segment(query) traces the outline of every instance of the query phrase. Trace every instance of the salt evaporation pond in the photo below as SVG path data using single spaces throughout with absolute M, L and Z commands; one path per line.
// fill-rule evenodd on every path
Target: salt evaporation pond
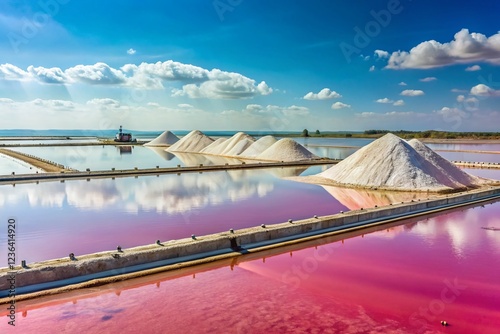
M 207 165 L 230 163 L 242 163 L 236 159 L 226 159 L 219 157 L 165 152 L 162 147 L 150 148 L 139 146 L 107 146 L 99 146 L 15 147 L 10 149 L 24 153 L 32 154 L 79 170 L 84 170 L 88 167 L 92 170 L 101 170 L 114 168 L 118 169 L 145 168 L 163 167 L 190 166 L 202 164 Z M 372 139 L 354 138 L 316 138 L 293 138 L 298 142 L 303 145 L 313 153 L 321 157 L 328 157 L 332 159 L 345 159 L 363 146 L 373 141 Z M 448 160 L 467 161 L 500 162 L 500 154 L 496 154 L 461 152 L 447 152 L 439 151 L 438 153 Z M 445 149 L 458 150 L 463 149 L 484 151 L 491 150 L 500 150 L 500 145 L 492 144 L 476 144 L 472 145 L 460 144 L 427 144 L 431 149 Z M 0 163 L 0 174 L 20 173 L 21 169 L 17 171 Z M 15 141 L 20 144 L 25 141 Z
M 206 165 L 211 165 L 219 163 L 242 163 L 239 160 L 218 158 L 216 162 L 213 158 L 198 155 L 174 154 L 167 152 L 162 147 L 124 146 L 116 146 L 105 145 L 101 146 L 70 146 L 20 147 L 12 148 L 12 150 L 29 154 L 65 165 L 78 170 L 86 170 L 87 167 L 93 170 L 109 170 L 113 168 L 119 169 L 148 168 L 160 167 L 193 166 L 203 163 Z
M 320 186 L 284 180 L 279 177 L 301 174 L 305 168 L 280 168 L 257 170 L 230 170 L 221 172 L 170 174 L 166 175 L 107 179 L 75 180 L 62 182 L 46 182 L 0 186 L 0 204 L 2 216 L 14 216 L 18 224 L 16 232 L 17 258 L 31 262 L 63 257 L 72 252 L 76 255 L 115 249 L 119 244 L 124 248 L 154 243 L 158 239 L 165 241 L 199 235 L 204 235 L 234 229 L 284 222 L 291 218 L 295 220 L 320 215 L 333 214 L 348 209 Z M 6 236 L 1 235 L 0 247 L 6 248 Z M 7 259 L 1 258 L 0 267 L 5 267 Z M 322 167 L 318 166 L 311 171 L 318 173 Z
M 477 176 L 496 180 L 500 180 L 500 169 L 494 168 L 489 169 L 485 168 L 469 168 L 471 169 L 465 168 L 460 168 L 469 174 Z
M 495 151 L 500 152 L 500 144 L 494 143 L 485 143 L 480 141 L 477 143 L 467 143 L 463 144 L 449 143 L 427 143 L 425 144 L 434 150 L 462 150 L 491 151 Z
M 63 144 L 72 144 L 72 145 L 76 144 L 95 143 L 99 142 L 99 139 L 92 137 L 88 138 L 82 138 L 60 139 L 21 139 L 23 140 L 17 139 L 0 139 L 0 147 L 5 144 L 5 145 L 9 144 L 9 145 L 13 144 L 21 146 L 26 145 L 40 145 Z
M 0 153 L 0 175 L 5 175 L 10 174 L 13 172 L 17 174 L 32 174 L 37 172 L 43 172 L 42 170 L 32 166 L 28 164 L 13 158 L 9 156 L 4 155 Z
M 500 226 L 500 201 L 494 204 L 459 210 L 435 217 L 389 227 L 374 232 L 348 237 L 343 241 L 328 238 L 265 253 L 250 255 L 202 267 L 196 267 L 25 302 L 17 302 L 16 328 L 8 328 L 7 321 L 0 322 L 0 329 L 15 333 L 73 333 L 82 331 L 100 333 L 366 333 L 497 333 L 500 325 L 498 269 L 500 265 L 500 233 L 481 228 L 485 226 Z M 451 326 L 441 327 L 440 320 L 446 320 Z
M 456 161 L 477 162 L 481 162 L 500 163 L 500 154 L 479 153 L 465 152 L 455 151 L 457 152 L 441 151 L 436 152 L 444 158 L 450 161 Z

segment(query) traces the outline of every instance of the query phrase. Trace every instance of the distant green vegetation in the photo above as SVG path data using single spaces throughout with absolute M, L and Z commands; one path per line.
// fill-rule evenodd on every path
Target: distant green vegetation
M 500 139 L 500 132 L 453 132 L 432 130 L 420 131 L 415 131 L 399 130 L 395 131 L 385 130 L 367 130 L 363 132 L 332 132 L 315 130 L 313 133 L 305 129 L 299 133 L 284 133 L 279 135 L 286 137 L 314 137 L 337 138 L 378 138 L 388 133 L 392 133 L 402 138 L 407 139 L 417 138 L 422 139 Z
M 397 131 L 381 130 L 366 130 L 363 134 L 368 137 L 379 137 L 390 132 L 402 138 L 406 139 L 419 138 L 442 139 L 500 139 L 500 132 L 458 132 L 438 131 L 434 130 L 418 131 L 411 131 L 401 130 Z

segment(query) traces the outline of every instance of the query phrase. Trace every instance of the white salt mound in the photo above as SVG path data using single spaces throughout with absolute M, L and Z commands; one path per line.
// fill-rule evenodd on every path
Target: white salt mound
M 167 151 L 172 152 L 195 152 L 195 153 L 199 152 L 204 148 L 211 144 L 214 140 L 204 134 L 198 130 L 193 130 L 188 134 L 167 149 Z
M 240 154 L 240 156 L 245 157 L 255 157 L 262 153 L 263 152 L 268 148 L 278 141 L 274 136 L 269 135 L 261 138 L 256 141 L 244 151 Z
M 237 150 L 233 150 L 234 147 L 238 145 L 239 143 L 243 141 L 247 143 L 250 142 L 247 146 L 243 148 L 243 150 L 247 148 L 251 143 L 255 142 L 255 139 L 247 134 L 243 132 L 238 132 L 230 138 L 220 146 L 218 148 L 218 152 L 214 154 L 225 155 L 237 155 L 241 153 L 243 151 L 237 152 L 239 153 L 234 154 Z M 233 154 L 230 154 L 232 151 L 233 151 Z
M 422 149 L 417 143 L 413 144 L 426 153 L 423 155 L 408 143 L 400 138 L 392 134 L 387 134 L 362 148 L 341 162 L 318 175 L 337 183 L 362 187 L 379 187 L 384 189 L 434 191 L 449 191 L 479 185 L 480 181 L 471 177 L 469 181 L 456 166 L 441 162 L 438 167 L 434 165 L 439 159 L 435 153 Z
M 263 137 L 258 142 L 254 138 L 243 132 L 239 132 L 228 139 L 220 138 L 214 141 L 212 138 L 208 137 L 198 130 L 194 130 L 174 144 L 165 150 L 171 152 L 183 152 L 207 154 L 216 156 L 239 157 L 251 157 L 255 159 L 277 161 L 298 161 L 319 158 L 304 147 L 292 139 L 287 138 L 277 141 L 274 137 L 270 136 Z M 248 155 L 243 155 L 244 152 L 249 152 Z
M 145 146 L 167 146 L 172 145 L 178 141 L 179 141 L 179 139 L 176 135 L 169 131 L 165 131 L 157 137 L 144 145 Z
M 218 151 L 219 153 L 220 148 L 218 147 L 224 144 L 227 140 L 227 138 L 219 138 L 217 139 L 209 145 L 201 150 L 200 153 L 213 154 L 217 154 Z
M 411 146 L 421 155 L 435 167 L 441 172 L 436 174 L 436 178 L 440 181 L 441 180 L 437 178 L 444 177 L 453 180 L 457 183 L 468 186 L 469 187 L 477 185 L 482 180 L 475 176 L 469 174 L 463 171 L 457 167 L 452 163 L 442 157 L 424 144 L 420 141 L 416 139 L 413 139 L 407 142 Z M 442 180 L 443 184 L 446 180 Z
M 314 159 L 319 158 L 300 144 L 292 139 L 288 138 L 284 138 L 279 140 L 272 145 L 255 158 L 264 160 L 285 161 L 296 161 Z
M 230 156 L 238 156 L 255 142 L 255 140 L 253 139 L 243 138 L 234 145 L 229 151 L 225 150 L 223 155 Z

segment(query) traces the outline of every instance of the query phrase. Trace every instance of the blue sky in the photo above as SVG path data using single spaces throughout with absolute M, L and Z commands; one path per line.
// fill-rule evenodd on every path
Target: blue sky
M 67 129 L 114 129 L 120 124 L 129 129 L 154 130 L 178 129 L 279 131 L 309 129 L 348 131 L 372 129 L 409 130 L 437 129 L 455 131 L 500 131 L 500 37 L 498 19 L 500 2 L 491 0 L 465 6 L 454 1 L 402 0 L 376 1 L 301 1 L 222 0 L 144 1 L 10 0 L 0 2 L 0 128 Z

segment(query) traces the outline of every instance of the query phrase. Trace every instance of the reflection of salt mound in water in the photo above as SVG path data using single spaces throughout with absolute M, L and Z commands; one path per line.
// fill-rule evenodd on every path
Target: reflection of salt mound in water
M 421 155 L 441 172 L 435 176 L 436 178 L 441 177 L 445 177 L 455 181 L 457 183 L 471 187 L 475 186 L 480 180 L 479 178 L 471 175 L 463 171 L 447 160 L 442 157 L 417 139 L 412 139 L 407 143 L 411 146 Z
M 264 160 L 285 161 L 293 161 L 308 160 L 318 158 L 317 156 L 312 153 L 300 144 L 293 140 L 289 138 L 283 138 L 278 141 L 272 145 L 263 152 L 255 158 Z
M 432 191 L 446 191 L 462 189 L 471 186 L 479 186 L 479 181 L 463 184 L 453 177 L 462 173 L 455 165 L 443 165 L 439 168 L 435 166 L 404 140 L 392 134 L 387 134 L 362 148 L 341 162 L 317 175 L 335 183 L 364 187 L 376 187 L 384 189 Z
M 427 198 L 427 194 L 412 192 L 413 193 L 403 192 L 387 192 L 364 189 L 355 189 L 327 186 L 322 186 L 324 189 L 342 204 L 351 210 L 357 210 L 361 208 L 372 208 L 376 206 L 385 206 L 394 203 L 406 202 L 420 198 L 421 199 Z
M 274 168 L 269 170 L 270 173 L 278 177 L 283 178 L 290 177 L 294 177 L 298 176 L 310 167 L 283 167 L 281 168 Z
M 214 140 L 204 134 L 198 130 L 194 130 L 174 144 L 168 148 L 167 147 L 167 151 L 172 152 L 200 152 L 204 148 L 211 144 Z
M 175 152 L 175 156 L 186 166 L 199 166 L 201 163 L 205 166 L 218 165 L 233 164 L 231 165 L 237 164 L 241 164 L 241 161 L 237 159 L 219 156 L 212 155 L 196 154 L 191 153 Z
M 179 141 L 179 139 L 176 135 L 169 131 L 166 131 L 151 141 L 143 145 L 146 146 L 169 146 L 174 144 Z
M 200 153 L 211 154 L 219 154 L 216 152 L 219 152 L 219 146 L 220 146 L 227 141 L 227 138 L 219 138 L 217 139 L 209 145 L 201 150 Z
M 164 159 L 168 161 L 174 158 L 175 156 L 172 154 L 164 150 L 166 149 L 158 147 L 153 147 L 149 146 L 148 148 L 160 156 Z
M 269 135 L 263 137 L 259 139 L 253 143 L 244 151 L 240 154 L 241 156 L 246 157 L 256 157 L 278 141 L 274 136 Z

